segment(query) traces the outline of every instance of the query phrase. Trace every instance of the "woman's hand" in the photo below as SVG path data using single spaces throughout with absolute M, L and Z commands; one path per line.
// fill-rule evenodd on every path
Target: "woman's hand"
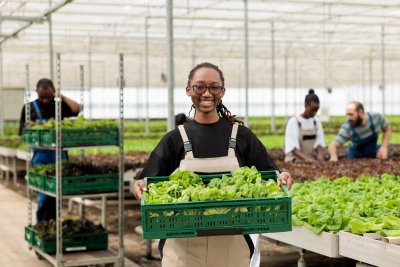
M 142 193 L 145 191 L 147 191 L 147 188 L 143 179 L 139 179 L 141 180 L 137 180 L 134 184 L 134 195 L 136 199 L 140 201 L 142 197 Z
M 283 172 L 281 173 L 280 173 L 279 177 L 282 181 L 283 184 L 285 184 L 289 191 L 293 183 L 292 179 L 289 173 L 287 172 Z M 280 185 L 280 181 L 278 178 L 277 183 L 279 187 Z

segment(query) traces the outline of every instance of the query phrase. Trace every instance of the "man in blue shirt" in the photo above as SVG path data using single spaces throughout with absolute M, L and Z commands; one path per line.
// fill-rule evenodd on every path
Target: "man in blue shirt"
M 52 81 L 49 79 L 44 78 L 38 81 L 36 91 L 39 98 L 29 103 L 31 112 L 30 113 L 32 122 L 37 122 L 42 123 L 52 118 L 55 118 L 55 88 Z M 46 195 L 38 192 L 37 203 L 38 203 L 37 214 L 37 222 L 45 220 L 55 219 L 56 213 L 55 198 Z M 55 150 L 49 150 L 38 148 L 34 148 L 33 151 L 32 166 L 43 165 L 53 163 L 55 163 Z M 78 103 L 71 99 L 62 95 L 61 96 L 61 115 L 62 119 L 68 117 L 77 116 L 80 111 L 80 107 Z M 26 126 L 25 115 L 25 104 L 21 113 L 19 135 L 22 135 L 23 128 Z M 63 151 L 62 156 L 63 159 L 67 159 L 67 155 L 66 151 Z

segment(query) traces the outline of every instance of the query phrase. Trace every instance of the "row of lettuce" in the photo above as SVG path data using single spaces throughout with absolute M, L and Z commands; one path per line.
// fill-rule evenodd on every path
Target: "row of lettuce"
M 292 198 L 292 223 L 296 226 L 303 226 L 318 234 L 324 231 L 332 233 L 336 233 L 341 230 L 346 230 L 356 234 L 371 233 L 377 233 L 383 236 L 391 236 L 400 237 L 400 176 L 384 174 L 380 177 L 361 176 L 354 180 L 348 177 L 343 177 L 332 180 L 326 179 L 320 179 L 294 184 L 291 190 Z

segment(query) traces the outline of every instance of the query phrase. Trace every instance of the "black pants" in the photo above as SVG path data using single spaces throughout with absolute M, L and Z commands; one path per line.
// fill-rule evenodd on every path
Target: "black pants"
M 55 220 L 56 218 L 56 200 L 55 198 L 50 196 L 46 196 L 41 206 L 38 206 L 37 213 L 37 220 L 38 222 L 43 221 L 43 220 L 48 221 L 51 219 Z

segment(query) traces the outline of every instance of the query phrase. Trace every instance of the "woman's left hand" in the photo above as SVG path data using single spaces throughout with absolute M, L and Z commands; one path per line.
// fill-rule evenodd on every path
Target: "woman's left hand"
M 292 179 L 289 173 L 287 172 L 283 172 L 281 173 L 280 173 L 279 177 L 282 181 L 283 184 L 285 184 L 289 191 L 293 183 Z M 277 182 L 278 186 L 280 186 L 280 182 L 278 178 Z

